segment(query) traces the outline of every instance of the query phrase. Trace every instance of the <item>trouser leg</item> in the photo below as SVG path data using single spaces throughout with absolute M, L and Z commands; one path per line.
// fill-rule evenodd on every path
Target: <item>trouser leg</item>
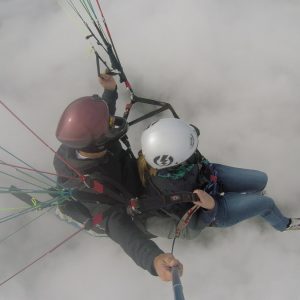
M 268 180 L 267 175 L 263 172 L 255 170 L 238 168 L 223 165 L 219 164 L 212 164 L 217 171 L 218 181 L 221 185 L 224 192 L 257 192 L 262 191 L 265 187 Z
M 272 199 L 268 197 L 258 194 L 248 194 L 228 193 L 219 199 L 219 205 L 218 212 L 216 218 L 216 227 L 226 227 L 231 226 L 244 220 L 257 216 L 261 217 L 277 230 L 284 231 L 289 223 L 290 219 L 284 216 L 280 211 Z

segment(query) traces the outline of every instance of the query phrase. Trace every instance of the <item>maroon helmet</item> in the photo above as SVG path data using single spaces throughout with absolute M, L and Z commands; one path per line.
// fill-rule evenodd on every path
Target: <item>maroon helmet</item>
M 115 141 L 127 133 L 128 125 L 125 119 L 118 117 L 114 117 L 115 119 L 114 126 L 110 126 L 110 119 L 109 110 L 106 102 L 102 100 L 96 95 L 92 96 L 82 97 L 70 103 L 63 113 L 60 119 L 56 132 L 57 139 L 62 143 L 72 148 L 84 150 L 92 152 L 103 150 L 109 143 Z

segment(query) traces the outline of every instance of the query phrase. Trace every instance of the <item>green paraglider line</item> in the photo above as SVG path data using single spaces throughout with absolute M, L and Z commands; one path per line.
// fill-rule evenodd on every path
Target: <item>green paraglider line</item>
M 11 194 L 12 192 L 16 194 L 21 194 L 25 192 L 27 193 L 36 194 L 49 194 L 50 191 L 52 195 L 53 194 L 62 195 L 62 193 L 61 191 L 57 191 L 41 190 L 25 189 L 17 188 L 19 189 L 15 191 L 10 188 L 6 187 L 0 187 L 0 194 Z
M 103 48 L 109 57 L 111 62 L 112 68 L 119 71 L 120 82 L 124 82 L 126 87 L 130 91 L 131 102 L 127 106 L 124 114 L 124 118 L 128 118 L 129 113 L 133 104 L 138 102 L 161 107 L 137 119 L 130 122 L 129 125 L 132 125 L 143 120 L 163 111 L 169 109 L 175 118 L 178 118 L 178 116 L 170 104 L 165 102 L 135 96 L 132 89 L 131 85 L 127 79 L 117 53 L 101 7 L 98 0 L 96 0 L 99 8 L 106 31 L 110 41 L 109 43 L 97 18 L 91 2 L 88 0 L 85 4 L 84 0 L 79 0 L 94 24 L 103 42 L 107 47 L 106 49 L 93 32 L 87 23 L 83 18 L 71 0 L 66 0 L 66 1 L 74 11 L 84 24 L 90 33 L 91 34 L 87 38 L 94 37 L 98 45 Z M 0 104 L 5 108 L 28 130 L 41 142 L 48 148 L 79 177 L 73 177 L 61 176 L 62 177 L 76 179 L 85 182 L 85 176 L 83 175 L 71 165 L 67 162 L 51 147 L 42 139 L 26 124 L 6 105 L 0 99 Z M 57 196 L 59 197 L 43 202 L 38 202 L 29 208 L 24 210 L 19 213 L 8 216 L 6 218 L 0 219 L 0 223 L 4 222 L 17 217 L 31 211 L 43 209 L 48 207 L 51 208 L 64 202 L 68 197 Z M 50 250 L 43 254 L 26 266 L 4 281 L 0 283 L 1 286 L 43 258 L 48 254 L 52 252 L 76 235 L 85 229 L 87 223 L 84 223 L 82 227 Z M 174 268 L 173 275 L 173 286 L 181 286 L 181 292 L 182 290 L 182 286 L 180 281 L 178 268 Z M 31 167 L 29 168 L 11 165 L 16 168 L 30 171 L 34 171 L 41 174 L 56 175 L 60 176 L 61 175 L 48 172 L 41 172 Z M 16 189 L 13 194 L 17 196 L 27 191 L 24 189 L 19 193 Z M 89 5 L 97 20 L 95 20 L 88 8 Z M 176 298 L 176 300 L 185 300 L 182 293 L 182 298 Z M 94 50 L 96 57 L 98 53 Z M 111 71 L 109 67 L 107 66 L 108 70 Z M 97 27 L 96 21 L 99 23 Z M 103 62 L 105 60 L 99 59 Z M 176 280 L 176 273 L 178 277 Z
M 96 41 L 96 42 L 99 46 L 103 48 L 103 49 L 108 55 L 108 52 L 106 48 L 104 46 L 96 36 L 90 27 L 87 23 L 83 18 L 76 7 L 72 1 L 73 0 L 66 0 L 66 1 L 71 8 L 72 8 L 75 13 L 80 19 L 87 29 L 89 31 L 90 35 L 85 38 L 88 39 L 91 37 L 93 37 Z M 109 66 L 106 64 L 105 64 L 108 69 L 110 70 Z
M 34 205 L 34 202 L 33 202 L 31 207 L 24 209 L 21 211 L 17 213 L 6 216 L 2 218 L 0 218 L 0 223 L 3 223 L 14 219 L 28 213 L 36 210 L 40 210 L 45 209 L 45 208 L 59 205 L 66 201 L 66 197 L 64 200 L 62 197 L 56 197 L 58 198 L 54 198 L 47 201 L 42 202 L 38 202 L 38 204 Z
M 88 1 L 80 0 L 80 1 L 82 5 L 85 9 L 87 13 L 93 21 L 96 21 L 97 19 L 97 17 L 94 10 L 92 5 L 91 5 L 90 1 Z M 94 15 L 94 19 L 92 15 L 92 13 Z
M 41 174 L 46 174 L 50 175 L 57 176 L 70 179 L 79 179 L 78 177 L 70 176 L 66 176 L 55 173 L 50 172 L 46 171 L 36 170 L 38 169 L 24 167 L 17 165 L 6 163 L 5 163 L 2 161 L 0 161 L 0 164 L 7 166 L 24 170 L 35 172 Z M 54 182 L 56 183 L 55 180 Z
M 17 210 L 23 210 L 28 208 L 26 207 L 21 207 L 17 208 L 0 208 L 0 212 L 5 212 Z
M 53 186 L 36 177 L 30 174 L 28 174 L 28 173 L 18 169 L 15 169 L 16 171 L 24 175 L 37 181 L 43 184 L 44 184 L 50 188 L 54 187 Z
M 34 260 L 21 269 L 5 280 L 0 283 L 0 287 L 33 265 L 42 259 L 47 255 L 53 252 L 76 235 L 90 226 L 91 219 L 87 219 L 79 229 L 67 237 L 62 241 L 52 248 Z M 49 206 L 49 209 L 35 218 L 26 223 L 15 231 L 10 234 L 4 238 L 0 240 L 0 244 L 6 240 L 14 235 L 18 232 L 38 219 L 50 211 L 55 206 L 60 205 L 65 202 L 68 198 L 64 197 L 68 194 L 63 194 L 64 196 L 58 197 L 45 202 L 40 202 L 38 201 L 36 202 L 44 205 L 38 209 L 43 209 Z M 13 192 L 14 195 L 21 200 L 29 204 L 30 195 L 23 193 L 22 197 L 17 195 Z M 19 188 L 14 187 L 16 192 Z M 30 209 L 35 209 L 38 207 L 36 206 Z M 1 218 L 0 221 L 1 224 Z M 97 224 L 99 223 L 94 223 Z
M 27 163 L 23 160 L 15 155 L 11 152 L 4 148 L 5 147 L 0 146 L 0 149 L 8 154 L 14 158 L 28 167 L 32 169 L 34 169 L 31 165 Z M 47 176 L 42 173 L 36 172 L 38 173 L 42 176 L 44 177 L 53 183 L 57 184 L 56 183 L 52 178 L 51 178 Z M 6 164 L 5 162 L 1 160 L 0 163 L 5 164 Z M 3 104 L 1 100 L 0 99 L 0 103 L 2 103 Z

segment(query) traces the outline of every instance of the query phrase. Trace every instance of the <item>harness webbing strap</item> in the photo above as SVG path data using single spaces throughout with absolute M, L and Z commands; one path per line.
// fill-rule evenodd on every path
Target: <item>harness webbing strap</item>
M 104 192 L 104 188 L 103 183 L 102 185 L 99 181 L 95 180 L 94 179 L 93 186 L 93 190 L 94 190 L 99 193 L 103 193 Z
M 95 215 L 92 219 L 92 223 L 94 226 L 97 225 L 101 224 L 103 222 L 104 218 L 103 214 L 99 213 Z
M 187 226 L 195 212 L 201 207 L 195 204 L 193 207 L 188 210 L 180 220 L 176 227 L 175 236 L 176 238 L 179 237 L 184 228 Z

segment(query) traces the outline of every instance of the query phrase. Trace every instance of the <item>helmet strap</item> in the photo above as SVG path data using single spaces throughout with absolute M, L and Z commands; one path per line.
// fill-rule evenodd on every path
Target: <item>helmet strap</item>
M 115 126 L 115 117 L 114 116 L 110 116 L 109 119 L 109 127 L 112 128 Z
M 107 153 L 107 150 L 102 151 L 98 152 L 87 152 L 80 150 L 79 149 L 79 154 L 84 157 L 87 158 L 92 159 L 96 159 L 104 157 Z

